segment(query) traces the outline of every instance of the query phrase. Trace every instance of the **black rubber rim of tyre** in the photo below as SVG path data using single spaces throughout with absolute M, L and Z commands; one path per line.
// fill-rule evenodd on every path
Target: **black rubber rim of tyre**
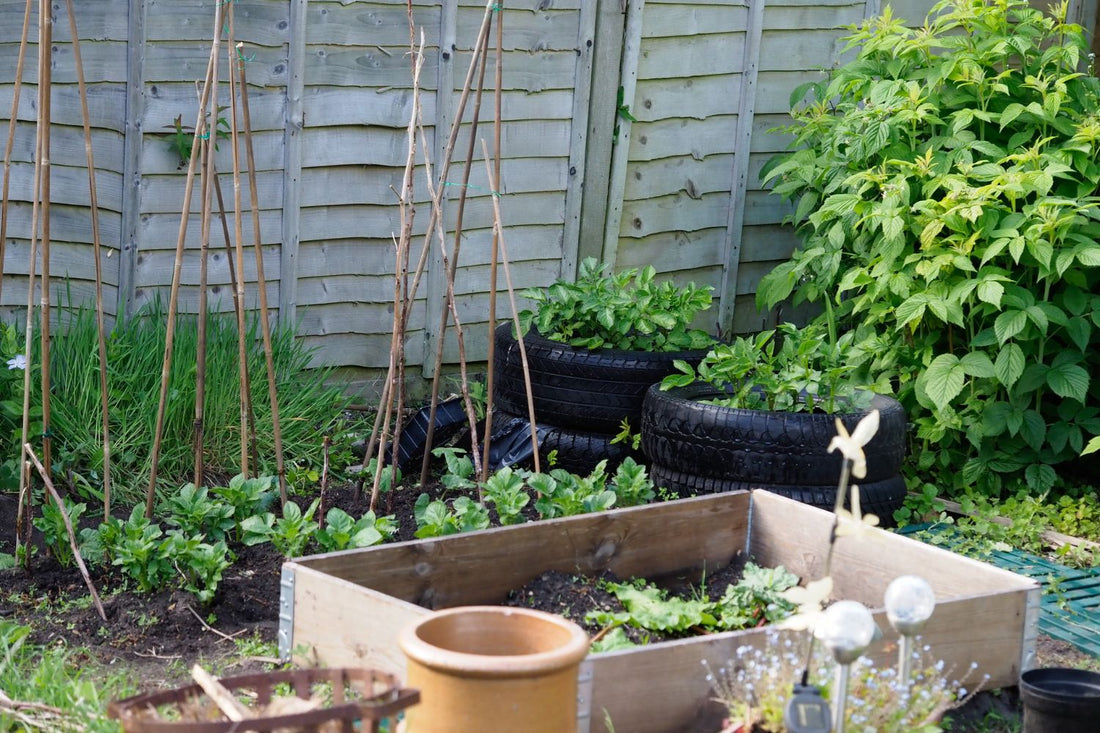
M 617 433 L 625 418 L 636 432 L 640 421 L 643 401 L 649 387 L 675 371 L 672 363 L 679 359 L 695 364 L 705 355 L 705 351 L 659 352 L 581 349 L 544 338 L 532 330 L 523 337 L 531 379 L 536 418 L 541 423 L 596 432 Z M 512 334 L 512 324 L 504 323 L 495 331 L 494 400 L 500 408 L 516 414 L 527 414 L 527 404 L 522 362 L 517 341 Z
M 827 413 L 778 412 L 729 408 L 699 401 L 722 394 L 711 384 L 697 383 L 664 391 L 656 384 L 647 392 L 641 423 L 641 448 L 649 461 L 679 472 L 730 480 L 794 486 L 835 486 L 839 478 L 842 460 L 839 452 L 828 453 L 828 447 L 836 433 L 835 416 Z M 880 425 L 875 437 L 863 448 L 867 459 L 867 474 L 863 480 L 872 483 L 891 478 L 899 472 L 906 451 L 906 419 L 904 409 L 894 398 L 875 394 L 868 408 L 838 416 L 850 432 L 870 410 L 879 409 Z
M 715 478 L 686 473 L 651 463 L 649 467 L 650 476 L 656 487 L 663 488 L 681 497 L 745 490 L 762 489 L 814 506 L 831 511 L 835 505 L 837 487 L 780 485 Z M 892 526 L 893 512 L 901 507 L 906 495 L 906 484 L 900 474 L 883 480 L 874 482 L 854 481 L 859 487 L 861 512 L 877 514 L 883 526 Z M 850 494 L 844 505 L 850 509 Z

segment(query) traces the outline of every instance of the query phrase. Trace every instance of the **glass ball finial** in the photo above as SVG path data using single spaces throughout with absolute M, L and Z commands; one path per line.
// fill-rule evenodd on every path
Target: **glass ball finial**
M 893 580 L 886 590 L 884 601 L 888 619 L 900 635 L 909 636 L 918 634 L 932 614 L 935 606 L 935 594 L 929 584 L 921 577 L 914 575 L 903 575 Z

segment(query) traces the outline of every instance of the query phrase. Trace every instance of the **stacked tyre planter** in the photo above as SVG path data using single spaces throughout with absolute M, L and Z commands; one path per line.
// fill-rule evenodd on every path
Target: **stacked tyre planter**
M 701 401 L 722 396 L 721 391 L 710 384 L 699 383 L 663 391 L 656 384 L 646 393 L 641 422 L 641 447 L 650 464 L 651 476 L 656 484 L 684 496 L 745 489 L 765 489 L 827 510 L 834 507 L 842 460 L 839 452 L 828 453 L 828 446 L 836 434 L 835 415 L 823 413 L 783 412 L 729 408 Z M 905 483 L 898 474 L 906 448 L 906 419 L 903 407 L 891 397 L 874 395 L 868 408 L 839 416 L 850 433 L 870 410 L 880 411 L 880 425 L 875 437 L 863 448 L 867 458 L 867 477 L 852 481 L 860 486 L 861 508 L 888 521 L 905 498 Z
M 544 458 L 552 451 L 557 451 L 557 466 L 579 474 L 588 474 L 600 460 L 607 459 L 611 469 L 634 452 L 625 443 L 611 443 L 625 418 L 634 431 L 638 430 L 646 393 L 650 387 L 675 371 L 672 363 L 678 359 L 697 364 L 706 352 L 657 352 L 583 349 L 547 339 L 532 330 L 523 337 L 530 377 L 536 422 L 545 429 L 540 446 L 540 456 Z M 494 382 L 493 398 L 497 414 L 527 417 L 527 399 L 519 344 L 512 334 L 512 324 L 506 323 L 497 328 L 495 335 Z

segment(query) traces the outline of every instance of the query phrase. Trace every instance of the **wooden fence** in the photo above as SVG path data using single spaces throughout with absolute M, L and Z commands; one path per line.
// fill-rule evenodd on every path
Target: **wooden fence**
M 837 61 L 842 26 L 879 12 L 876 0 L 508 0 L 493 13 L 503 24 L 503 165 L 500 198 L 514 283 L 518 289 L 572 276 L 581 257 L 597 256 L 621 268 L 650 264 L 678 280 L 713 285 L 720 303 L 711 318 L 724 332 L 755 330 L 768 321 L 752 302 L 761 275 L 788 256 L 796 241 L 780 224 L 786 207 L 757 182 L 762 164 L 787 141 L 772 129 L 784 122 L 790 91 Z M 391 327 L 395 233 L 399 230 L 396 196 L 406 159 L 406 130 L 413 103 L 405 0 L 234 0 L 234 29 L 247 75 L 256 152 L 260 232 L 269 300 L 325 362 L 366 377 L 387 363 Z M 88 87 L 107 306 L 112 315 L 129 313 L 168 290 L 186 181 L 179 156 L 171 147 L 175 119 L 188 128 L 196 121 L 197 93 L 210 50 L 217 0 L 82 0 L 74 5 Z M 93 271 L 87 173 L 73 50 L 64 3 L 53 3 L 51 191 L 51 271 L 79 302 L 91 298 Z M 412 15 L 426 42 L 421 98 L 433 165 L 440 159 L 486 4 L 478 0 L 415 0 Z M 35 136 L 37 63 L 35 6 L 14 138 L 0 308 L 7 317 L 26 307 Z M 469 186 L 456 286 L 458 313 L 468 327 L 471 358 L 484 358 L 488 304 L 492 203 L 478 143 Z M 441 260 L 435 247 L 411 322 L 409 362 L 430 369 L 444 292 Z M 0 130 L 8 128 L 26 0 L 0 0 Z M 199 267 L 199 196 L 193 197 L 180 306 L 195 311 Z M 229 308 L 229 259 L 216 223 L 210 265 L 211 305 Z M 226 205 L 232 209 L 231 150 L 222 139 L 216 158 Z M 462 167 L 451 167 L 444 220 L 452 235 Z M 421 159 L 416 223 L 419 247 L 429 215 Z M 932 0 L 895 2 L 896 13 L 919 22 Z M 487 93 L 477 136 L 491 140 L 492 95 Z M 244 271 L 249 307 L 255 307 L 255 267 L 250 253 Z M 1079 0 L 1071 11 L 1092 26 L 1097 0 Z M 454 158 L 464 159 L 473 116 L 469 105 Z M 253 242 L 251 220 L 244 216 L 244 242 Z M 227 85 L 221 85 L 218 105 L 229 105 Z M 509 312 L 502 296 L 497 315 Z

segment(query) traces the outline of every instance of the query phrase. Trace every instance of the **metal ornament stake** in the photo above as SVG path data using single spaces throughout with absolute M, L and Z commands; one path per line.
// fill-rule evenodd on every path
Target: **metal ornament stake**
M 911 685 L 912 667 L 912 653 L 914 638 L 922 629 L 932 614 L 935 606 L 935 594 L 929 584 L 921 577 L 914 575 L 903 575 L 893 580 L 887 588 L 884 601 L 888 619 L 893 627 L 899 634 L 898 679 L 907 691 Z
M 837 668 L 832 698 L 833 706 L 833 732 L 843 733 L 845 725 L 845 712 L 851 663 L 857 660 L 874 638 L 876 625 L 868 609 L 856 601 L 845 600 L 837 602 L 825 610 L 821 619 L 814 631 L 815 636 L 831 651 L 837 664 Z

